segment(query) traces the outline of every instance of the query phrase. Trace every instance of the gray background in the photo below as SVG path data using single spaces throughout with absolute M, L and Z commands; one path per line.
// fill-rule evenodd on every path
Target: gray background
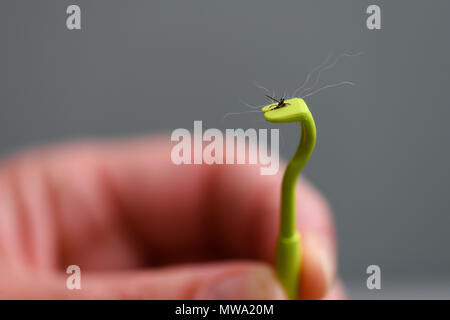
M 305 174 L 328 198 L 334 210 L 339 240 L 339 267 L 353 297 L 450 297 L 450 234 L 450 211 L 449 88 L 450 78 L 449 1 L 320 1 L 316 0 L 250 1 L 115 1 L 107 0 L 85 1 L 2 1 L 0 6 L 0 153 L 4 155 L 27 146 L 79 137 L 118 136 L 168 131 L 181 127 L 192 129 L 193 120 L 203 120 L 206 128 L 270 127 L 259 114 L 251 113 L 221 120 L 227 112 L 248 110 L 238 99 L 256 105 L 264 103 L 263 92 L 254 87 L 254 81 L 275 90 L 280 94 L 286 89 L 292 92 L 303 80 L 309 70 L 321 63 L 331 50 L 335 53 L 363 51 L 363 56 L 341 59 L 336 67 L 324 73 L 321 83 L 325 84 L 348 80 L 356 82 L 356 86 L 330 89 L 307 99 L 318 126 L 318 144 Z M 375 292 L 365 289 L 365 269 L 370 263 L 382 267 L 382 291 Z M 82 31 L 68 31 L 65 26 L 66 7 L 74 2 L 82 8 Z M 286 158 L 292 154 L 297 144 L 298 127 L 282 126 L 282 154 Z M 382 11 L 382 31 L 368 31 L 365 25 L 368 4 L 380 4 Z

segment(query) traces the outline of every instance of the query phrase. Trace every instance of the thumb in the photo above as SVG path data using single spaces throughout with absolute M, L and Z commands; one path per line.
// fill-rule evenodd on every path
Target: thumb
M 49 278 L 39 280 L 35 277 L 33 282 L 27 286 L 21 286 L 21 291 L 15 284 L 9 283 L 15 287 L 16 298 L 45 299 L 238 299 L 285 299 L 286 297 L 271 267 L 265 264 L 249 262 L 229 262 L 221 263 L 168 267 L 157 269 L 131 271 L 81 272 L 81 290 L 70 290 L 66 288 L 66 278 L 64 274 Z
M 80 293 L 80 298 L 109 299 L 284 299 L 285 295 L 272 269 L 268 266 L 260 263 L 240 262 L 227 263 L 181 266 L 143 271 L 111 273 L 103 273 L 87 275 Z

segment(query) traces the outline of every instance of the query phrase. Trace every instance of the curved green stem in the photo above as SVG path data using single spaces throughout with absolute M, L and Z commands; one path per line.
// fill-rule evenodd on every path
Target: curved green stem
M 301 264 L 301 254 L 300 235 L 297 230 L 296 221 L 296 208 L 295 195 L 297 180 L 300 173 L 307 162 L 314 148 L 316 139 L 316 129 L 314 120 L 306 104 L 303 99 L 295 98 L 289 100 L 282 106 L 275 104 L 269 105 L 263 108 L 264 116 L 268 121 L 275 123 L 281 123 L 300 122 L 301 130 L 301 136 L 299 145 L 295 154 L 289 162 L 285 171 L 282 183 L 281 216 L 280 232 L 277 245 L 277 274 L 287 294 L 290 299 L 296 299 L 298 296 L 299 277 Z
M 282 186 L 281 230 L 279 235 L 287 237 L 291 236 L 296 230 L 295 194 L 297 178 L 308 160 L 314 148 L 316 139 L 316 128 L 311 113 L 303 118 L 300 123 L 301 129 L 301 136 L 299 145 L 296 152 L 289 162 L 286 168 L 283 179 Z
M 298 295 L 299 274 L 301 263 L 301 255 L 300 236 L 296 226 L 296 196 L 295 198 L 297 179 L 302 169 L 308 160 L 314 148 L 316 139 L 316 131 L 314 119 L 310 113 L 307 113 L 300 122 L 301 128 L 301 137 L 299 145 L 295 154 L 289 162 L 284 174 L 282 185 L 281 214 L 281 224 L 277 252 L 277 273 L 290 299 L 296 299 Z

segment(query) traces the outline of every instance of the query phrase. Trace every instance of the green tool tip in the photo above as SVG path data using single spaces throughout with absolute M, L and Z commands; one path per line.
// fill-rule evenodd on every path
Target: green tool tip
M 265 119 L 270 122 L 277 123 L 284 123 L 297 122 L 302 120 L 307 114 L 311 114 L 304 100 L 300 98 L 291 98 L 293 99 L 284 100 L 283 107 L 278 103 L 269 104 L 261 109 L 264 114 Z

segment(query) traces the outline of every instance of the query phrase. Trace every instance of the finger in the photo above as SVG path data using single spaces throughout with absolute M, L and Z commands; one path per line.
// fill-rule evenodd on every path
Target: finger
M 311 233 L 307 233 L 302 238 L 302 245 L 303 253 L 300 277 L 299 295 L 301 299 L 305 299 L 309 300 L 314 299 L 321 299 L 326 295 L 334 283 L 336 267 L 334 253 L 327 249 L 326 244 L 317 237 L 317 235 Z
M 92 143 L 73 145 L 23 157 L 12 165 L 18 174 L 8 176 L 15 186 L 14 190 L 27 190 L 23 185 L 30 184 L 30 177 L 42 182 L 43 189 L 41 193 L 51 204 L 52 215 L 56 221 L 47 233 L 57 237 L 63 263 L 75 263 L 88 268 L 126 268 L 143 265 L 148 257 L 152 265 L 226 258 L 249 258 L 273 262 L 279 221 L 279 206 L 281 174 L 261 177 L 258 166 L 245 165 L 235 166 L 175 166 L 170 160 L 170 145 L 164 140 L 143 140 L 109 143 Z M 307 261 L 322 261 L 315 254 L 315 250 L 305 249 L 303 278 L 309 278 L 308 273 L 327 284 L 335 271 L 315 272 L 334 268 L 334 234 L 328 206 L 318 193 L 303 180 L 299 185 L 298 218 L 305 246 L 312 236 L 325 253 L 320 256 L 328 258 L 329 262 L 321 264 L 321 268 L 307 268 Z M 33 202 L 29 200 L 25 212 L 38 218 L 44 210 L 32 203 L 47 203 L 34 194 Z M 30 164 L 27 171 L 35 174 L 25 174 L 21 167 L 24 162 Z M 22 199 L 27 199 L 31 196 L 24 192 Z
M 272 270 L 268 265 L 246 262 L 236 262 L 232 263 L 210 264 L 160 268 L 149 271 L 87 273 L 81 272 L 81 290 L 67 290 L 65 277 L 39 277 L 35 279 L 28 279 L 21 277 L 19 281 L 9 281 L 1 283 L 1 287 L 5 289 L 0 292 L 0 298 L 14 299 L 18 298 L 23 299 L 286 299 L 284 293 Z

